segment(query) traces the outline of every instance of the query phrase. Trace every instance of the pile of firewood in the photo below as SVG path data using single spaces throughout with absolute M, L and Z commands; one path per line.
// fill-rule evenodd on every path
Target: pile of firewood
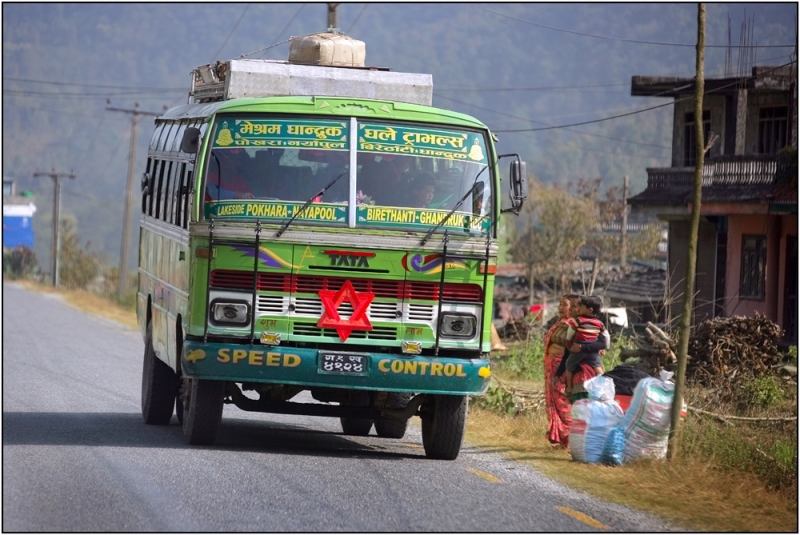
M 620 353 L 620 360 L 653 376 L 658 376 L 658 372 L 663 369 L 674 371 L 677 360 L 676 355 L 676 341 L 653 323 L 648 322 L 643 333 L 637 333 L 631 338 L 637 348 L 621 348 Z
M 510 320 L 501 328 L 497 330 L 500 337 L 505 341 L 523 341 L 528 340 L 536 327 L 530 322 L 524 319 Z
M 687 379 L 704 386 L 730 389 L 743 379 L 756 378 L 772 373 L 781 360 L 781 354 L 776 345 L 776 341 L 784 335 L 780 327 L 765 316 L 756 312 L 753 317 L 736 316 L 729 318 L 716 318 L 704 321 L 695 328 L 689 342 L 689 354 L 693 356 L 687 362 Z

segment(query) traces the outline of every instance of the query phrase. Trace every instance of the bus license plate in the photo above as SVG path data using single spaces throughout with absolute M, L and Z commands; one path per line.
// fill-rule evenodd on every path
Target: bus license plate
M 319 373 L 330 374 L 359 375 L 367 375 L 368 360 L 367 356 L 342 353 L 320 352 L 319 365 L 318 369 Z

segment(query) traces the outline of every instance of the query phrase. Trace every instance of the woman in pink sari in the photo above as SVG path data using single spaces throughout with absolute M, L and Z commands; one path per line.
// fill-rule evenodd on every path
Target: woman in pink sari
M 565 384 L 562 377 L 558 377 L 556 373 L 565 351 L 565 347 L 568 343 L 566 336 L 570 325 L 578 327 L 571 315 L 571 309 L 578 307 L 572 303 L 578 301 L 579 295 L 569 294 L 561 297 L 558 308 L 558 320 L 546 333 L 544 341 L 544 366 L 545 400 L 549 423 L 546 435 L 550 443 L 555 446 L 568 447 L 568 438 L 571 421 L 571 405 L 565 394 Z

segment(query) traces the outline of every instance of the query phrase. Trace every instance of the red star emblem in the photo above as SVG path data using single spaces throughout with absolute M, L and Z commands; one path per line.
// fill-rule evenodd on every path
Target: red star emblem
M 357 293 L 348 279 L 337 292 L 330 290 L 320 290 L 319 294 L 325 311 L 316 326 L 323 328 L 335 328 L 340 338 L 344 343 L 353 330 L 372 330 L 372 326 L 367 316 L 367 310 L 375 295 L 369 292 Z M 338 313 L 338 308 L 346 299 L 353 307 L 353 315 L 348 319 L 342 319 Z

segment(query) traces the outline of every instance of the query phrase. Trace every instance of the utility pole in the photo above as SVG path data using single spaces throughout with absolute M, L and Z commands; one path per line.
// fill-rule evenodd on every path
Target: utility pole
M 128 164 L 128 171 L 124 212 L 122 240 L 120 258 L 117 294 L 122 297 L 127 287 L 127 283 L 130 241 L 130 229 L 131 225 L 134 181 L 134 172 L 136 157 L 136 145 L 137 131 L 139 116 L 158 116 L 158 113 L 139 111 L 139 102 L 135 102 L 133 110 L 107 106 L 105 110 L 112 111 L 116 111 L 131 114 L 132 120 L 132 124 Z
M 621 244 L 620 267 L 622 272 L 626 272 L 627 256 L 627 242 L 628 220 L 628 206 L 627 201 L 629 185 L 629 178 L 626 174 L 624 178 L 622 202 L 623 200 L 623 203 L 621 237 Z
M 75 178 L 75 173 L 56 173 L 54 168 L 50 173 L 40 172 L 35 172 L 33 177 L 48 176 L 54 181 L 53 220 L 53 231 L 51 260 L 52 278 L 53 286 L 57 288 L 59 279 L 59 260 L 60 244 L 59 233 L 60 211 L 60 192 L 61 186 L 60 179 L 67 177 L 71 179 Z
M 327 3 L 328 23 L 328 30 L 338 29 L 338 16 L 337 9 L 340 3 Z

